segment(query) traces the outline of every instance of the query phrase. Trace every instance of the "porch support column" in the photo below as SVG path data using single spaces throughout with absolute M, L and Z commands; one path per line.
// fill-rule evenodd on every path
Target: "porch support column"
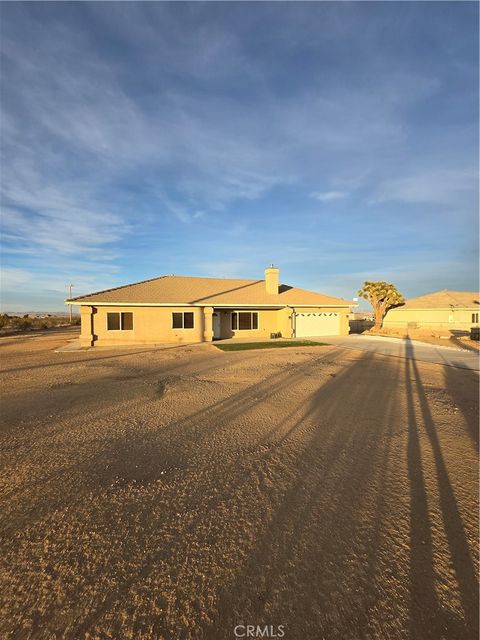
M 204 341 L 211 342 L 213 339 L 213 307 L 204 307 L 204 332 L 203 337 Z
M 340 313 L 340 335 L 349 335 L 350 330 L 349 321 L 349 314 L 350 316 L 349 310 L 341 310 Z
M 81 319 L 81 330 L 80 341 L 81 347 L 91 347 L 93 344 L 93 307 L 81 305 L 80 309 Z

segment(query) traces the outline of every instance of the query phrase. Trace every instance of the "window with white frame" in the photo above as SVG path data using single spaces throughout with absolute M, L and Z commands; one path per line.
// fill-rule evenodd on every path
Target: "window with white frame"
M 479 320 L 479 313 L 472 313 L 472 323 L 478 324 Z
M 172 328 L 177 329 L 194 329 L 194 312 L 172 312 Z
M 253 330 L 258 329 L 258 312 L 242 311 L 237 312 L 232 312 L 231 319 L 231 327 L 233 331 L 242 330 Z
M 133 330 L 133 312 L 107 312 L 107 331 L 124 330 Z

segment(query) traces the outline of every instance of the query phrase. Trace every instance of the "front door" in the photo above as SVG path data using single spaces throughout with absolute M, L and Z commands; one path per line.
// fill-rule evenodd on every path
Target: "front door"
M 218 340 L 221 336 L 220 312 L 214 312 L 213 315 L 213 338 Z

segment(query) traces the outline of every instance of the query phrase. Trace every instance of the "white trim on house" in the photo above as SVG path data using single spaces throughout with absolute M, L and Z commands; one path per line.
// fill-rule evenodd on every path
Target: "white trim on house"
M 89 306 L 96 307 L 101 306 L 124 307 L 190 307 L 203 308 L 207 307 L 236 309 L 236 308 L 259 309 L 305 308 L 346 308 L 357 307 L 359 304 L 346 304 L 342 305 L 336 304 L 296 304 L 292 303 L 288 304 L 270 304 L 272 305 L 250 303 L 248 304 L 231 304 L 221 303 L 203 304 L 183 302 L 181 303 L 143 303 L 121 302 L 89 302 L 85 301 L 65 300 L 65 304 L 73 304 L 81 306 Z

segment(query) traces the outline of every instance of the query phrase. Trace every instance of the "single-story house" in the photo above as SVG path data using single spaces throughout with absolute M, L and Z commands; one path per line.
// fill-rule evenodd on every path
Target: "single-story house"
M 468 330 L 473 326 L 479 326 L 480 297 L 478 292 L 452 291 L 447 289 L 407 300 L 403 305 L 391 309 L 386 313 L 383 323 L 384 328 L 428 329 L 445 331 L 446 330 Z
M 85 347 L 122 344 L 191 343 L 229 338 L 270 338 L 273 332 L 287 338 L 349 334 L 348 317 L 352 303 L 346 300 L 296 288 L 279 283 L 279 269 L 273 266 L 265 269 L 265 280 L 245 280 L 178 276 L 169 275 L 69 299 L 65 303 L 80 305 L 81 321 L 81 345 Z

